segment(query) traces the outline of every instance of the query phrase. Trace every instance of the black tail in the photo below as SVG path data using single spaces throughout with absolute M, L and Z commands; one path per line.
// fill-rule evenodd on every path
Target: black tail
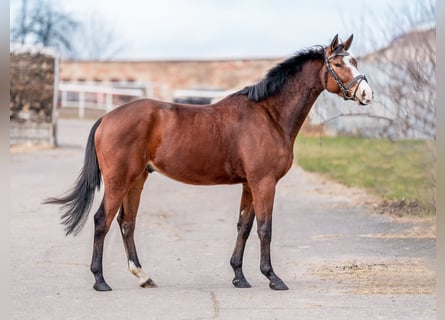
M 70 192 L 64 196 L 49 198 L 44 201 L 44 203 L 57 204 L 63 205 L 62 208 L 63 212 L 61 216 L 62 222 L 65 226 L 66 235 L 72 234 L 77 235 L 85 224 L 87 217 L 93 203 L 96 187 L 99 191 L 101 183 L 101 174 L 97 159 L 94 138 L 96 130 L 102 119 L 99 119 L 93 126 L 91 130 L 87 141 L 84 164 L 74 186 Z

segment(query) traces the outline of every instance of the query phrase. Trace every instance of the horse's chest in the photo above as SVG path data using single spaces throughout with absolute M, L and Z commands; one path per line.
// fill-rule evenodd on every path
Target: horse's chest
M 289 170 L 293 162 L 293 154 L 291 149 L 287 147 L 282 143 L 277 142 L 275 143 L 268 143 L 263 144 L 259 143 L 256 147 L 251 149 L 251 152 L 246 153 L 242 153 L 242 159 L 243 169 L 245 172 L 246 176 L 254 175 L 263 176 L 273 176 L 279 179 Z

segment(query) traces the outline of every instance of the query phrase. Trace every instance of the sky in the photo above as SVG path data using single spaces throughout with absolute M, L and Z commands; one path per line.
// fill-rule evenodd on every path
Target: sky
M 382 23 L 373 20 L 387 14 L 390 7 L 395 8 L 402 3 L 417 0 L 313 0 L 309 1 L 287 0 L 119 0 L 77 0 L 75 1 L 56 1 L 57 5 L 80 19 L 93 14 L 106 22 L 107 27 L 113 30 L 122 48 L 113 58 L 119 60 L 167 59 L 215 59 L 269 57 L 282 57 L 290 55 L 302 48 L 318 44 L 326 45 L 338 33 L 341 39 L 345 39 L 354 32 L 354 41 L 352 49 L 360 50 L 367 41 L 369 32 Z M 10 18 L 12 22 L 17 9 L 20 5 L 21 0 L 10 0 Z

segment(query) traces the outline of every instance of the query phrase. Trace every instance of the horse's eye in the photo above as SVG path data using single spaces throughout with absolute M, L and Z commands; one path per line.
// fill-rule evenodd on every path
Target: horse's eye
M 341 67 L 341 64 L 339 63 L 334 63 L 334 66 L 337 67 Z

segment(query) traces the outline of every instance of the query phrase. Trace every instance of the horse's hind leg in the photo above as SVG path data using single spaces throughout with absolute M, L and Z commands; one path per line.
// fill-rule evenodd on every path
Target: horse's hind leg
M 104 198 L 99 208 L 94 216 L 94 221 L 95 227 L 93 253 L 92 260 L 90 269 L 95 278 L 94 289 L 98 291 L 111 291 L 111 287 L 105 282 L 103 275 L 103 252 L 104 240 L 106 235 L 122 201 L 122 197 L 118 195 L 113 197 L 108 196 L 105 192 Z
M 246 243 L 250 233 L 255 215 L 253 208 L 252 201 L 252 196 L 250 188 L 245 183 L 243 186 L 243 191 L 240 205 L 240 209 L 239 220 L 237 226 L 238 234 L 235 247 L 231 258 L 230 263 L 234 271 L 235 276 L 232 282 L 235 287 L 240 288 L 249 288 L 250 286 L 243 273 L 242 268 L 243 256 Z
M 102 173 L 104 178 L 104 185 L 105 189 L 103 201 L 94 217 L 95 228 L 94 237 L 94 241 L 92 261 L 90 269 L 95 278 L 94 289 L 98 291 L 110 291 L 111 289 L 104 279 L 103 274 L 103 250 L 105 237 L 108 232 L 112 222 L 122 204 L 124 199 L 134 183 L 138 173 L 133 173 L 128 170 L 129 169 L 122 166 L 117 169 L 112 170 L 108 168 L 108 171 Z
M 134 239 L 134 234 L 137 212 L 144 183 L 148 175 L 147 171 L 144 171 L 136 180 L 133 186 L 125 197 L 119 214 L 117 220 L 119 224 L 124 244 L 128 259 L 128 265 L 130 272 L 138 278 L 141 287 L 156 287 L 156 285 L 143 271 L 137 255 Z

